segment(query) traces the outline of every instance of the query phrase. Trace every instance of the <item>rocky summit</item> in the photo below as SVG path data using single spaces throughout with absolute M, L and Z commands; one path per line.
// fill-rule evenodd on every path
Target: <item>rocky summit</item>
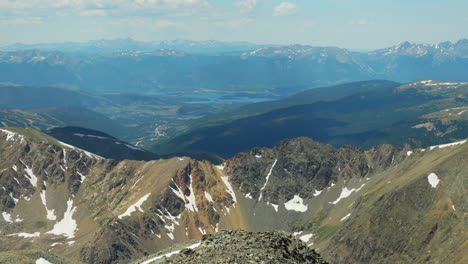
M 200 243 L 192 245 L 188 248 L 179 251 L 148 259 L 146 263 L 168 263 L 214 264 L 231 263 L 236 264 L 247 263 L 292 264 L 326 264 L 327 262 L 322 259 L 319 254 L 309 247 L 302 241 L 286 233 L 277 231 L 267 232 L 250 232 L 239 230 L 225 230 L 217 233 L 204 235 Z

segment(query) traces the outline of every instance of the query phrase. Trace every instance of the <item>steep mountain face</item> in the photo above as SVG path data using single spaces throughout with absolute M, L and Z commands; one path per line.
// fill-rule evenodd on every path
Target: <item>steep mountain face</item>
M 64 127 L 62 128 L 55 128 L 45 131 L 45 133 L 63 142 L 88 151 L 109 159 L 120 160 L 154 160 L 159 159 L 159 156 L 154 153 L 142 149 L 120 140 L 110 135 L 98 131 L 77 127 Z
M 148 162 L 107 160 L 56 140 L 33 129 L 9 129 L 0 131 L 0 212 L 0 247 L 2 251 L 33 247 L 89 263 L 127 263 L 177 243 L 200 238 L 205 234 L 233 228 L 256 231 L 283 230 L 291 232 L 309 245 L 312 245 L 332 263 L 369 263 L 368 260 L 391 256 L 391 260 L 421 263 L 428 259 L 436 263 L 449 259 L 462 264 L 466 254 L 464 218 L 466 194 L 461 186 L 466 186 L 467 146 L 465 141 L 450 145 L 433 147 L 423 150 L 409 150 L 385 144 L 367 151 L 348 146 L 339 149 L 305 138 L 283 141 L 272 149 L 258 148 L 237 155 L 219 166 L 182 157 Z

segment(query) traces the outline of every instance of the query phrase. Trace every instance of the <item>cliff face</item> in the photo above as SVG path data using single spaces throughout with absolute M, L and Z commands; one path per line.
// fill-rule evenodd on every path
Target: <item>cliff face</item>
M 258 148 L 237 155 L 219 166 L 182 157 L 148 162 L 108 160 L 63 143 L 32 129 L 10 129 L 0 131 L 0 247 L 2 251 L 35 247 L 88 263 L 126 263 L 130 260 L 143 257 L 177 243 L 200 238 L 205 234 L 236 228 L 254 231 L 283 230 L 290 232 L 325 255 L 330 262 L 347 263 L 369 263 L 380 258 L 405 261 L 421 261 L 428 258 L 436 262 L 442 259 L 459 259 L 466 246 L 462 236 L 466 234 L 464 221 L 466 194 L 466 162 L 467 147 L 463 144 L 440 149 L 413 152 L 386 144 L 367 151 L 349 146 L 338 149 L 304 137 L 280 142 L 274 149 Z M 427 177 L 431 173 L 437 174 L 430 184 Z M 443 243 L 446 251 L 436 250 Z M 439 182 L 436 187 L 431 187 L 436 178 Z

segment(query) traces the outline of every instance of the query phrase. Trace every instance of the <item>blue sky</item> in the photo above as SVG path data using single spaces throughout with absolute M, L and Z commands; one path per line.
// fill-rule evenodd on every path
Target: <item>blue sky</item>
M 297 43 L 321 46 L 329 45 L 355 49 L 370 49 L 386 47 L 405 40 L 416 43 L 436 43 L 448 40 L 453 41 L 468 37 L 468 1 L 464 0 L 300 0 L 279 1 L 271 0 L 92 0 L 0 0 L 0 44 L 9 44 L 17 42 L 34 43 L 95 40 L 99 39 L 130 38 L 146 41 L 156 41 L 174 39 L 239 41 L 274 44 L 288 44 Z

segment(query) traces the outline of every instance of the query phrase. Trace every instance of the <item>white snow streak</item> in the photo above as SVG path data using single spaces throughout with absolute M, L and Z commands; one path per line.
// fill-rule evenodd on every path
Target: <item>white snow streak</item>
M 189 175 L 190 181 L 190 185 L 189 189 L 190 191 L 190 195 L 186 197 L 188 201 L 188 203 L 186 203 L 186 208 L 193 212 L 198 212 L 198 209 L 196 203 L 196 199 L 193 187 L 193 178 L 192 174 Z
M 87 156 L 91 158 L 93 158 L 100 159 L 100 160 L 104 159 L 104 158 L 100 156 L 84 150 L 71 145 L 65 143 L 60 141 L 57 142 L 64 146 L 83 153 Z
M 440 145 L 432 146 L 431 145 L 430 150 L 432 150 L 436 148 L 440 148 L 439 149 L 453 146 L 463 144 L 467 141 L 465 140 L 457 142 L 456 142 Z
M 347 215 L 343 217 L 340 221 L 344 221 L 348 219 L 351 215 L 351 213 L 348 213 Z
M 102 139 L 111 139 L 111 138 L 99 136 L 91 135 L 87 135 L 78 133 L 74 133 L 73 135 L 81 137 L 88 137 Z
M 25 170 L 28 175 L 29 176 L 26 176 L 30 182 L 32 186 L 37 187 L 37 180 L 38 180 L 36 176 L 34 174 L 31 168 L 30 168 L 25 164 L 23 162 L 23 164 L 26 168 Z
M 54 209 L 50 210 L 48 208 L 46 202 L 46 191 L 44 190 L 40 193 L 40 197 L 45 208 L 47 213 L 46 218 L 49 220 L 56 220 L 56 215 L 55 217 Z
M 34 233 L 17 233 L 7 235 L 9 236 L 17 236 L 27 238 L 39 237 L 40 236 L 40 232 L 36 232 Z
M 212 196 L 207 192 L 205 190 L 205 194 L 204 192 L 206 198 L 210 203 L 214 203 Z
M 227 187 L 227 191 L 231 196 L 235 204 L 236 202 L 237 204 L 237 201 L 235 193 L 231 184 L 230 184 L 227 176 L 221 176 L 221 178 L 226 186 Z
M 130 216 L 134 211 L 135 213 L 137 209 L 138 210 L 141 212 L 144 212 L 141 206 L 147 199 L 150 195 L 150 193 L 148 193 L 148 194 L 139 199 L 136 203 L 132 205 L 122 214 L 117 217 L 120 219 L 122 219 L 123 217 Z
M 266 177 L 266 180 L 263 186 L 260 190 L 259 202 L 262 198 L 262 193 L 264 189 L 265 189 L 267 185 L 273 169 L 275 166 L 277 162 L 277 160 L 276 158 L 272 166 L 271 167 L 269 172 Z

